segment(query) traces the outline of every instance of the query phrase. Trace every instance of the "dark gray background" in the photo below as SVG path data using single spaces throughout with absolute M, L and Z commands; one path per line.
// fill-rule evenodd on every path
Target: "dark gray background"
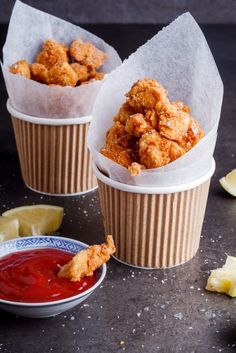
M 47 12 L 75 23 L 157 23 L 167 23 L 171 21 L 183 12 L 190 11 L 195 18 L 200 23 L 236 23 L 236 0 L 24 0 L 25 3 Z M 11 11 L 15 0 L 0 0 L 0 23 L 8 23 Z

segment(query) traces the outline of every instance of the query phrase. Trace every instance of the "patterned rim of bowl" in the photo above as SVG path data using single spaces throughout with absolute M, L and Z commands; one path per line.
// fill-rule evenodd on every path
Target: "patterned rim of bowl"
M 0 258 L 8 255 L 12 253 L 17 252 L 24 251 L 32 249 L 39 249 L 48 248 L 61 250 L 66 251 L 70 253 L 75 254 L 81 250 L 86 248 L 89 246 L 84 243 L 74 239 L 62 237 L 54 236 L 33 236 L 27 237 L 18 238 L 7 241 L 0 243 Z M 99 278 L 94 285 L 85 291 L 79 294 L 63 299 L 55 301 L 47 302 L 39 302 L 35 303 L 23 302 L 18 302 L 6 300 L 0 298 L 0 303 L 2 303 L 11 306 L 35 307 L 54 306 L 71 302 L 88 295 L 96 289 L 102 282 L 105 277 L 106 273 L 106 264 L 103 264 L 97 271 L 101 274 Z

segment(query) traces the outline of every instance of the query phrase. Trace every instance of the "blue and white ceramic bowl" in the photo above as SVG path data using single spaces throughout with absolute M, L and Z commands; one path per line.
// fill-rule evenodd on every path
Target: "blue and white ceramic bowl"
M 0 309 L 22 316 L 36 318 L 50 317 L 51 316 L 56 315 L 74 307 L 89 297 L 98 286 L 100 285 L 104 278 L 106 273 L 106 263 L 97 270 L 97 281 L 92 287 L 80 294 L 60 300 L 51 302 L 35 303 L 30 303 L 16 302 L 0 299 Z M 79 252 L 79 251 L 88 247 L 88 245 L 76 240 L 54 236 L 33 236 L 29 237 L 19 238 L 0 243 L 0 257 L 2 257 L 15 252 L 36 249 L 43 249 L 48 248 L 62 250 L 75 254 Z

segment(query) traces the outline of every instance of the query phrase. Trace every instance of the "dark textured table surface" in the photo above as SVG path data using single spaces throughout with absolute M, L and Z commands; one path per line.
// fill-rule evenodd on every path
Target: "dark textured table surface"
M 71 353 L 78 352 L 85 353 L 138 352 L 153 353 L 160 352 L 164 353 L 181 352 L 187 353 L 232 352 L 236 351 L 236 300 L 223 295 L 210 293 L 204 290 L 209 270 L 221 266 L 228 254 L 236 256 L 236 200 L 221 189 L 218 179 L 236 166 L 236 26 L 225 25 L 203 26 L 204 32 L 214 55 L 225 86 L 225 92 L 218 140 L 215 153 L 216 171 L 213 176 L 201 239 L 200 249 L 192 261 L 177 268 L 166 270 L 143 270 L 133 269 L 120 264 L 113 260 L 109 261 L 107 276 L 102 286 L 84 303 L 72 310 L 53 318 L 43 319 L 30 319 L 22 318 L 0 311 L 0 352 L 9 353 Z M 90 243 L 102 240 L 104 233 L 102 224 L 97 191 L 78 197 L 56 198 L 43 196 L 30 191 L 25 187 L 21 177 L 11 123 L 5 106 L 7 95 L 1 78 L 0 92 L 0 212 L 13 207 L 38 203 L 50 203 L 64 206 L 66 213 L 60 233 Z M 86 27 L 100 36 L 117 49 L 123 59 L 159 30 L 159 26 L 95 25 Z M 7 28 L 2 26 L 0 30 L 0 42 L 3 46 Z

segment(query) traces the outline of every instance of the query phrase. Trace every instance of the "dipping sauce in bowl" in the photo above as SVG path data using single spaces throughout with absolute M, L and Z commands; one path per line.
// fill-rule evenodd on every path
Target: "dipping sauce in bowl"
M 70 282 L 68 279 L 56 277 L 58 272 L 62 266 L 71 260 L 74 255 L 64 251 L 56 249 L 44 248 L 46 249 L 37 249 L 15 252 L 0 258 L 0 299 L 17 302 L 38 303 L 56 301 L 77 295 L 91 288 L 96 282 L 96 273 L 90 277 L 86 277 L 77 282 Z

